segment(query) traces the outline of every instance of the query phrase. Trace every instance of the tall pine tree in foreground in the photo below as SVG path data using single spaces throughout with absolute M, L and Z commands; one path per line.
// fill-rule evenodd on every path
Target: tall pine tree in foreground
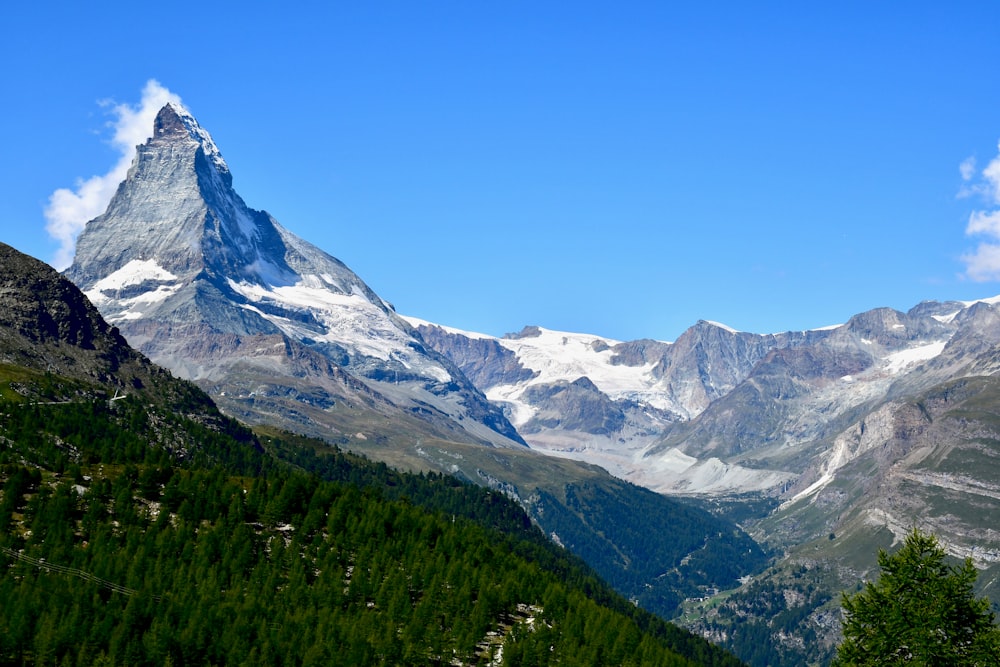
M 878 582 L 869 582 L 861 592 L 843 597 L 844 637 L 834 663 L 837 667 L 886 665 L 955 666 L 1000 666 L 1000 629 L 994 623 L 995 618 L 986 599 L 976 599 L 973 592 L 976 572 L 969 558 L 960 567 L 945 564 L 945 553 L 935 537 L 915 530 L 907 536 L 903 547 L 893 554 L 880 550 L 878 557 L 881 573 Z

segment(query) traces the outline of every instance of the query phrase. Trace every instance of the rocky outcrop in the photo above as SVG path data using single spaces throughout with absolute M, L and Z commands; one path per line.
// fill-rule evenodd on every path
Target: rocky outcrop
M 528 388 L 523 395 L 524 399 L 537 408 L 536 414 L 520 428 L 524 434 L 535 433 L 544 429 L 560 428 L 607 436 L 617 434 L 625 424 L 626 417 L 623 409 L 602 392 L 586 376 L 571 382 L 562 382 L 546 385 L 534 385 Z
M 229 428 L 210 399 L 191 384 L 175 378 L 167 371 L 153 364 L 143 355 L 130 347 L 118 329 L 108 324 L 76 286 L 46 264 L 0 243 L 0 364 L 34 371 L 45 391 L 54 391 L 53 387 L 62 387 L 60 396 L 44 395 L 45 400 L 78 401 L 102 401 L 138 394 L 151 405 L 170 404 L 173 412 L 183 405 L 184 415 L 212 428 Z M 26 388 L 28 383 L 19 383 L 18 392 L 30 398 L 43 398 Z M 65 386 L 67 380 L 79 382 L 75 387 Z M 19 370 L 11 377 L 19 377 L 24 374 Z
M 474 337 L 451 334 L 441 327 L 428 324 L 419 324 L 416 329 L 430 348 L 444 352 L 481 391 L 486 392 L 494 386 L 524 382 L 537 376 L 537 372 L 524 367 L 515 354 L 496 340 L 488 337 Z

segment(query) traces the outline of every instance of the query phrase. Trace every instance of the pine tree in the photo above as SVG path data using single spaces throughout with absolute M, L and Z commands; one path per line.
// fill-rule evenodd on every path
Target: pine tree
M 975 598 L 972 590 L 977 575 L 970 559 L 958 567 L 945 564 L 945 552 L 934 537 L 915 529 L 906 539 L 903 547 L 892 555 L 881 549 L 877 558 L 882 573 L 876 583 L 869 582 L 861 592 L 843 597 L 844 637 L 834 663 L 837 667 L 880 665 L 919 665 L 929 667 L 961 665 L 976 666 L 1000 666 L 1000 629 L 995 624 L 988 600 Z

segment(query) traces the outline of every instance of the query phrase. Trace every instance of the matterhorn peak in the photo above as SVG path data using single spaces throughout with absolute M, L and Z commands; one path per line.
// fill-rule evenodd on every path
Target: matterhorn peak
M 66 274 L 86 290 L 97 280 L 121 270 L 132 273 L 139 262 L 151 270 L 155 266 L 153 279 L 165 272 L 180 277 L 190 277 L 212 266 L 231 270 L 254 263 L 257 243 L 264 234 L 257 228 L 267 222 L 267 216 L 250 210 L 232 189 L 232 176 L 212 138 L 183 106 L 169 102 L 161 108 L 154 121 L 152 137 L 136 149 L 136 155 L 125 179 L 110 202 L 106 212 L 87 223 L 77 242 L 76 258 Z M 141 271 L 142 280 L 147 280 L 149 271 Z
M 417 333 L 343 263 L 283 228 L 265 211 L 250 209 L 233 188 L 231 175 L 212 138 L 185 108 L 172 102 L 162 107 L 155 118 L 152 137 L 138 148 L 135 159 L 104 214 L 88 222 L 78 240 L 74 261 L 66 274 L 134 346 L 181 377 L 202 382 L 225 407 L 252 420 L 264 413 L 298 415 L 317 410 L 308 420 L 317 435 L 328 434 L 330 416 L 323 412 L 333 406 L 368 404 L 373 411 L 390 410 L 409 423 L 417 413 L 428 415 L 416 429 L 429 436 L 511 445 L 523 442 L 503 415 L 445 358 L 425 348 Z M 358 429 L 349 410 L 333 420 L 341 428 Z

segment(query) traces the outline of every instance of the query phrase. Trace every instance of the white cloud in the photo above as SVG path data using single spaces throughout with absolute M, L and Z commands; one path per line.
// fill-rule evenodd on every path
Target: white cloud
M 88 221 L 103 213 L 120 183 L 124 180 L 135 155 L 136 147 L 152 136 L 152 129 L 156 114 L 168 101 L 181 105 L 180 97 L 168 90 L 155 80 L 151 79 L 145 85 L 139 105 L 135 107 L 125 104 L 104 104 L 111 107 L 110 112 L 115 118 L 110 124 L 113 129 L 113 135 L 110 142 L 121 154 L 120 159 L 106 174 L 78 180 L 75 188 L 61 188 L 52 193 L 44 213 L 47 220 L 46 231 L 61 244 L 51 264 L 60 271 L 71 264 L 75 250 L 76 240 Z
M 989 211 L 974 211 L 970 216 L 968 225 L 966 229 L 966 234 L 970 235 L 981 234 L 1000 239 L 1000 209 Z
M 974 252 L 965 254 L 960 258 L 966 267 L 965 276 L 972 280 L 982 282 L 1000 280 L 1000 207 L 1000 155 L 996 155 L 976 177 L 976 164 L 974 158 L 967 158 L 959 167 L 963 180 L 969 185 L 963 185 L 959 192 L 960 196 L 978 195 L 988 201 L 988 208 L 974 211 L 970 214 L 965 233 L 970 236 L 976 235 L 988 238 L 981 242 Z
M 961 259 L 966 265 L 966 276 L 972 280 L 979 282 L 983 282 L 1000 280 L 1000 244 L 992 243 L 981 243 L 974 253 L 963 255 Z
M 985 167 L 982 173 L 987 185 L 987 191 L 992 198 L 994 203 L 1000 204 L 1000 154 Z M 1000 145 L 997 149 L 1000 150 Z
M 968 182 L 975 175 L 976 165 L 976 161 L 975 157 L 968 157 L 959 166 L 959 170 L 963 180 Z

